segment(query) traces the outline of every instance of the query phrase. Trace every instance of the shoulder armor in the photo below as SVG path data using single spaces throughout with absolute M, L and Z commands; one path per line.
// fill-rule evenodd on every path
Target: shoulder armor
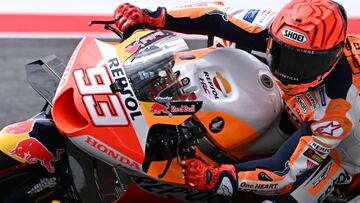
M 360 73 L 360 36 L 356 35 L 348 35 L 346 38 L 344 51 L 344 55 L 345 55 L 349 63 L 353 73 L 356 74 Z

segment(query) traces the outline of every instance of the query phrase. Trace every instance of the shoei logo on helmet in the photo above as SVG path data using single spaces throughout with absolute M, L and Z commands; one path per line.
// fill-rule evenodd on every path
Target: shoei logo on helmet
M 282 35 L 283 37 L 292 41 L 299 42 L 297 43 L 302 43 L 302 44 L 308 41 L 307 40 L 307 39 L 305 35 L 296 31 L 289 29 L 288 30 L 287 28 L 282 30 Z

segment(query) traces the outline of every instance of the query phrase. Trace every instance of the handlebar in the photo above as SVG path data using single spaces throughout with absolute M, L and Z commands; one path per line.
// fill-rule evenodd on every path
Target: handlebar
M 94 24 L 104 25 L 104 29 L 109 30 L 113 32 L 118 36 L 122 42 L 123 40 L 128 38 L 129 37 L 136 31 L 140 29 L 142 30 L 145 26 L 142 24 L 135 25 L 131 27 L 128 28 L 124 33 L 113 27 L 112 25 L 116 23 L 117 20 L 115 19 L 113 20 L 107 20 L 109 21 L 103 20 L 93 20 L 89 22 L 89 26 L 96 25 Z
M 120 39 L 120 41 L 122 41 L 126 38 L 124 38 L 124 33 L 121 32 L 117 29 L 110 25 L 117 23 L 116 22 L 116 20 L 108 20 L 110 21 L 102 20 L 93 20 L 89 22 L 89 26 L 91 26 L 97 24 L 104 25 L 104 29 L 109 30 L 115 33 Z

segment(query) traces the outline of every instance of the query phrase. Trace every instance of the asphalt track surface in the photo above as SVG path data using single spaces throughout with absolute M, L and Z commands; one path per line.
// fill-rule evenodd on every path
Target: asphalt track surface
M 0 39 L 0 129 L 9 124 L 30 118 L 41 110 L 45 102 L 30 86 L 27 82 L 24 65 L 47 55 L 55 54 L 66 64 L 77 44 L 82 39 Z M 201 47 L 205 45 L 204 41 L 194 40 L 187 43 L 193 48 Z

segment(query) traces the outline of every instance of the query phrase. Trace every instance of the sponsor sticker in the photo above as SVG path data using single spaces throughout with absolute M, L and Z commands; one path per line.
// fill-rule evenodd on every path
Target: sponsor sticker
M 329 154 L 330 154 L 331 150 L 330 148 L 327 148 L 313 141 L 312 140 L 309 144 L 312 149 L 313 149 L 321 155 L 325 156 Z
M 259 26 L 264 29 L 267 27 L 270 22 L 271 22 L 270 17 L 273 16 L 271 11 L 263 10 L 258 14 L 258 15 L 256 19 L 255 19 L 253 23 Z
M 10 155 L 18 157 L 24 160 L 29 164 L 35 164 L 39 162 L 48 172 L 53 173 L 55 172 L 55 168 L 53 166 L 52 162 L 56 162 L 60 160 L 61 159 L 61 155 L 65 152 L 65 149 L 61 148 L 57 149 L 56 151 L 56 155 L 53 155 L 53 153 L 49 151 L 47 147 L 46 147 L 40 142 L 36 139 L 32 137 L 24 139 L 23 139 L 18 142 L 15 148 L 14 148 L 10 151 Z
M 325 160 L 320 156 L 312 149 L 308 148 L 303 154 L 304 156 L 317 163 L 320 164 Z
M 260 10 L 256 9 L 250 9 L 245 15 L 243 18 L 244 20 L 250 23 L 252 23 L 258 14 Z
M 314 188 L 322 181 L 328 176 L 328 171 L 329 173 L 330 168 L 332 165 L 331 161 L 320 173 L 312 183 L 313 188 Z
M 277 189 L 278 183 L 252 183 L 242 182 L 240 183 L 239 184 L 239 188 L 243 189 L 254 190 L 273 190 Z
M 90 136 L 87 136 L 85 142 L 88 145 L 97 150 L 97 152 L 106 157 L 113 160 L 116 160 L 124 166 L 128 168 L 133 169 L 137 171 L 140 171 L 141 169 L 141 165 L 137 162 L 128 157 L 127 157 L 118 151 L 114 149 L 106 144 L 95 138 Z
M 301 109 L 304 114 L 308 113 L 307 112 L 307 106 L 305 102 L 300 96 L 296 96 L 295 98 Z
M 225 97 L 229 96 L 232 90 L 231 86 L 229 82 L 220 72 L 216 72 L 216 74 L 212 79 L 214 85 L 223 95 Z
M 307 38 L 304 34 L 288 28 L 286 28 L 282 30 L 282 36 L 287 39 L 298 43 L 305 44 L 303 43 L 307 42 Z
M 226 97 L 231 93 L 232 89 L 230 84 L 220 72 L 210 72 L 204 71 L 199 78 L 200 82 L 200 84 L 206 94 L 207 95 L 211 98 L 215 99 L 215 100 Z
M 165 103 L 166 104 L 156 102 L 152 105 L 150 111 L 153 115 L 162 116 L 191 115 L 199 111 L 202 106 L 202 101 L 190 101 L 186 102 L 182 101 L 169 101 Z
M 309 101 L 311 109 L 313 110 L 317 108 L 319 106 L 317 101 L 316 100 L 312 95 L 311 93 L 307 92 L 306 95 L 307 100 Z

